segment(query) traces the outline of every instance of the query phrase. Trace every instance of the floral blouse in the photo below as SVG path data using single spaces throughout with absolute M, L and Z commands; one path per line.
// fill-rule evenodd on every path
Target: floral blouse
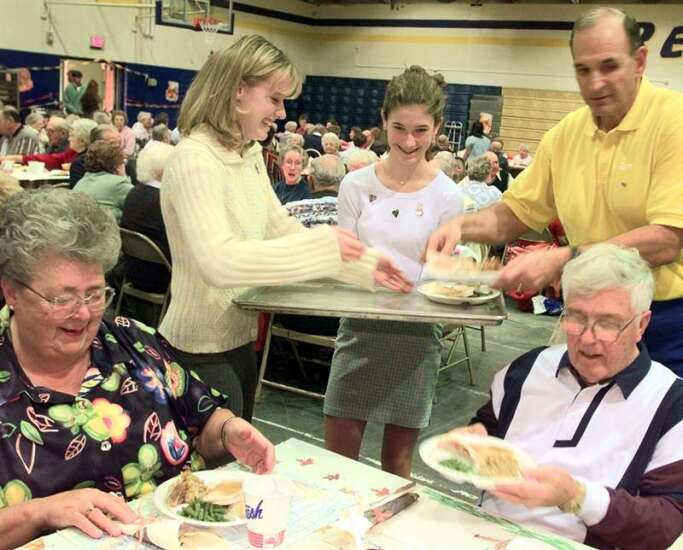
M 165 341 L 152 329 L 136 321 L 121 317 L 104 320 L 91 346 L 92 363 L 76 397 L 32 385 L 20 367 L 7 334 L 9 310 L 5 307 L 0 313 L 0 508 L 28 500 L 78 488 L 93 487 L 108 492 L 115 492 L 131 499 L 153 490 L 161 482 L 176 475 L 185 467 L 200 469 L 205 466 L 203 459 L 192 447 L 192 438 L 198 434 L 217 407 L 226 405 L 227 397 L 206 386 L 194 372 L 188 372 L 175 362 Z

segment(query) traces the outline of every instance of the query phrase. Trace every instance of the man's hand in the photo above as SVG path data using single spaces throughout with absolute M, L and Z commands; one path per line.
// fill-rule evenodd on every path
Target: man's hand
M 48 497 L 36 499 L 30 503 L 36 505 L 36 519 L 44 530 L 52 530 L 70 527 L 76 527 L 86 534 L 93 538 L 99 538 L 104 534 L 117 537 L 121 535 L 121 529 L 116 525 L 115 520 L 125 523 L 132 523 L 137 519 L 137 515 L 120 497 L 95 489 L 88 488 L 59 493 Z
M 531 508 L 547 506 L 559 506 L 565 504 L 574 498 L 579 490 L 579 483 L 565 470 L 553 467 L 540 467 L 535 469 L 523 472 L 524 481 L 512 484 L 500 484 L 495 486 L 494 490 L 490 491 L 496 497 L 509 502 Z
M 520 292 L 531 290 L 541 290 L 561 277 L 563 267 L 571 257 L 571 250 L 567 247 L 531 251 L 520 254 L 514 258 L 504 267 L 493 286 L 502 290 L 513 290 Z
M 242 418 L 236 417 L 227 424 L 226 434 L 224 440 L 224 446 L 239 462 L 248 466 L 254 470 L 256 474 L 263 474 L 271 472 L 275 464 L 275 457 L 273 444 L 260 433 L 261 432 Z
M 448 432 L 447 436 L 455 436 L 464 434 L 473 435 L 483 436 L 487 436 L 488 434 L 486 427 L 481 423 L 476 423 L 471 425 L 459 427 L 452 430 Z
M 376 282 L 391 290 L 402 292 L 410 292 L 413 285 L 405 276 L 404 272 L 397 267 L 388 257 L 382 256 L 379 261 L 376 269 L 374 273 L 374 278 Z
M 440 252 L 446 255 L 450 255 L 461 240 L 462 216 L 457 216 L 437 228 L 432 234 L 428 242 L 425 257 L 431 253 Z

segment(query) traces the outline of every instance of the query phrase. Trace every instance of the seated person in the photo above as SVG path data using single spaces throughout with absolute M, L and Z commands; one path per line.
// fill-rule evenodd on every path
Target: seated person
M 344 159 L 348 173 L 355 171 L 375 163 L 380 159 L 372 149 L 364 149 L 357 147 L 355 147 L 350 150 Z
M 566 308 L 559 323 L 567 337 L 567 344 L 535 349 L 519 357 L 495 376 L 487 403 L 478 411 L 468 431 L 498 436 L 526 451 L 540 467 L 525 473 L 525 479 L 516 484 L 498 485 L 483 497 L 482 508 L 523 523 L 535 524 L 596 548 L 647 549 L 667 549 L 683 531 L 683 445 L 683 381 L 665 366 L 652 360 L 641 340 L 650 319 L 654 281 L 648 265 L 635 250 L 604 243 L 593 246 L 565 265 L 561 283 Z
M 94 198 L 97 202 L 111 211 L 118 223 L 121 219 L 123 204 L 127 195 L 133 186 L 125 174 L 124 155 L 119 143 L 106 140 L 99 140 L 92 143 L 86 153 L 85 163 L 86 173 L 76 185 L 73 190 L 87 194 Z
M 47 153 L 56 153 L 65 151 L 69 146 L 69 135 L 71 128 L 71 126 L 64 118 L 53 116 L 51 116 L 47 124 L 45 130 L 48 140 L 47 147 L 45 151 Z
M 340 145 L 340 140 L 338 136 L 333 132 L 326 132 L 322 137 L 322 147 L 326 155 L 339 155 Z
M 475 202 L 479 210 L 483 209 L 501 200 L 502 194 L 495 186 L 487 183 L 491 181 L 492 164 L 487 154 L 472 158 L 467 165 L 468 180 L 462 183 L 462 188 L 466 195 Z
M 129 158 L 135 154 L 136 146 L 136 136 L 132 129 L 128 125 L 128 118 L 126 112 L 121 110 L 113 111 L 113 117 L 112 124 L 117 129 L 121 136 L 123 152 L 125 157 Z
M 49 170 L 61 169 L 63 164 L 71 164 L 78 154 L 78 151 L 71 147 L 69 138 L 71 127 L 64 118 L 52 117 L 48 123 L 47 130 L 49 141 L 46 152 L 42 153 L 19 155 L 12 155 L 5 157 L 0 157 L 0 160 L 10 160 L 24 164 L 33 161 L 37 161 L 45 163 L 45 168 Z
M 510 163 L 510 166 L 523 168 L 529 166 L 533 160 L 532 156 L 529 152 L 527 145 L 520 145 L 518 154 L 515 155 Z
M 48 531 L 73 526 L 94 538 L 122 533 L 112 520 L 131 523 L 137 516 L 122 499 L 132 499 L 151 491 L 186 468 L 201 469 L 207 461 L 224 460 L 229 454 L 259 473 L 271 472 L 274 464 L 273 446 L 258 430 L 232 413 L 230 397 L 213 391 L 177 363 L 165 341 L 150 328 L 128 318 L 102 318 L 115 293 L 105 285 L 105 272 L 116 263 L 120 247 L 119 230 L 110 214 L 89 197 L 64 189 L 42 189 L 14 194 L 0 209 L 0 285 L 8 306 L 0 311 L 0 369 L 5 375 L 0 386 L 0 419 L 4 426 L 22 426 L 22 430 L 0 439 L 0 484 L 6 489 L 0 502 L 0 534 L 3 547 L 14 548 Z
M 280 152 L 279 157 L 279 165 L 283 179 L 277 182 L 274 186 L 274 190 L 278 198 L 283 205 L 289 202 L 310 198 L 310 187 L 302 177 L 302 173 L 308 162 L 308 155 L 301 147 L 294 145 L 284 147 Z
M 40 148 L 38 152 L 46 152 L 49 140 L 45 129 L 46 123 L 45 119 L 41 112 L 37 111 L 32 111 L 26 116 L 24 124 L 39 133 Z
M 451 152 L 444 150 L 439 150 L 434 156 L 430 162 L 431 163 L 436 166 L 447 176 L 452 180 L 454 180 L 454 175 L 456 164 L 456 158 Z
M 124 201 L 120 226 L 146 235 L 158 246 L 170 262 L 171 256 L 160 204 L 160 188 L 164 170 L 173 151 L 173 146 L 165 143 L 152 141 L 138 155 L 137 164 L 138 176 L 141 183 L 131 189 Z M 137 288 L 146 292 L 165 293 L 170 281 L 170 274 L 164 265 L 151 263 L 124 255 L 124 267 L 126 278 Z
M 290 202 L 285 205 L 290 215 L 296 217 L 304 226 L 309 227 L 322 224 L 337 225 L 337 197 L 340 184 L 346 173 L 345 166 L 338 155 L 323 155 L 310 161 L 310 178 L 313 188 L 310 199 Z
M 72 161 L 69 168 L 69 185 L 72 189 L 76 184 L 86 174 L 85 159 L 87 148 L 90 146 L 92 133 L 98 125 L 92 119 L 77 119 L 72 124 L 72 129 L 70 135 L 70 147 L 78 153 Z
M 466 172 L 465 161 L 460 157 L 454 155 L 454 159 L 453 174 L 452 178 L 455 183 L 460 183 L 466 176 Z

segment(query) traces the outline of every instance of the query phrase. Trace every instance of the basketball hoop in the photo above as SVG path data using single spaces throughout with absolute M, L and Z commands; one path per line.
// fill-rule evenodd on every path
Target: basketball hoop
M 217 37 L 219 29 L 222 27 L 222 23 L 214 18 L 198 18 L 194 26 L 203 33 L 205 43 L 209 46 L 213 45 Z

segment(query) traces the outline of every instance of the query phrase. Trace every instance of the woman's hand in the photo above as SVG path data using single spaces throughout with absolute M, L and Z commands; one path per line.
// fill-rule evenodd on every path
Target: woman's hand
M 342 259 L 344 262 L 359 260 L 365 251 L 365 246 L 356 236 L 353 232 L 347 229 L 339 227 L 332 227 L 336 235 Z
M 95 489 L 88 488 L 58 493 L 49 497 L 34 499 L 37 517 L 43 530 L 52 530 L 70 527 L 76 527 L 86 534 L 93 538 L 99 538 L 104 534 L 116 537 L 121 535 L 121 529 L 116 525 L 115 520 L 125 523 L 132 523 L 139 517 L 126 503 L 123 498 Z
M 381 257 L 374 273 L 374 278 L 376 282 L 392 290 L 403 292 L 410 292 L 413 286 L 411 282 L 406 278 L 404 272 L 397 267 L 388 257 Z
M 226 426 L 224 439 L 223 443 L 226 450 L 230 452 L 239 462 L 248 466 L 254 470 L 256 474 L 263 474 L 271 472 L 275 464 L 275 457 L 273 444 L 260 433 L 261 432 L 242 418 L 236 417 Z

